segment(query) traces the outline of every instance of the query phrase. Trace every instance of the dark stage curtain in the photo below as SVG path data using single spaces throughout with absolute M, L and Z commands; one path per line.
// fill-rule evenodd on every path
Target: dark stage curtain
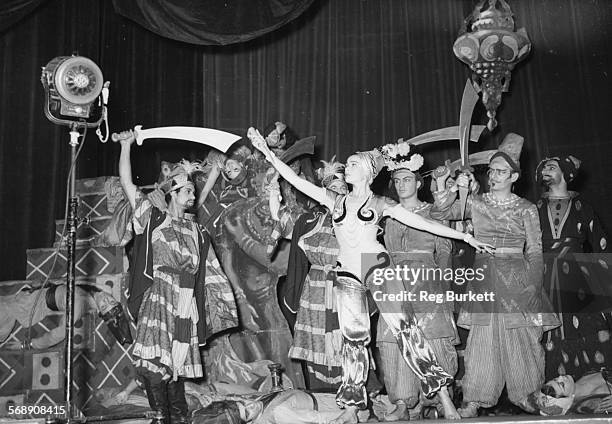
M 23 18 L 33 11 L 46 0 L 4 0 L 0 5 L 0 32 L 2 32 L 9 28 L 9 27 Z
M 52 246 L 55 220 L 63 217 L 69 150 L 68 128 L 55 126 L 44 118 L 40 68 L 53 58 L 77 51 L 98 63 L 111 84 L 110 109 L 111 132 L 135 126 L 198 125 L 243 134 L 251 124 L 262 129 L 269 121 L 284 120 L 302 136 L 316 135 L 318 156 L 327 159 L 336 153 L 344 161 L 349 153 L 458 123 L 459 105 L 468 70 L 452 53 L 452 45 L 475 2 L 468 0 L 320 0 L 297 18 L 280 29 L 249 42 L 228 46 L 196 46 L 163 38 L 115 13 L 111 1 L 54 0 L 46 3 L 0 36 L 0 280 L 25 277 L 25 249 Z M 521 162 L 524 174 L 517 192 L 534 201 L 538 193 L 532 177 L 538 159 L 546 155 L 571 153 L 583 160 L 583 174 L 576 187 L 592 202 L 608 227 L 612 230 L 612 184 L 607 174 L 612 151 L 610 141 L 612 100 L 610 93 L 612 2 L 605 0 L 510 0 L 518 25 L 526 27 L 535 48 L 529 59 L 514 70 L 510 93 L 505 94 L 498 114 L 500 126 L 492 135 L 485 134 L 479 143 L 470 143 L 471 152 L 496 147 L 505 133 L 513 131 L 526 137 Z M 143 185 L 155 181 L 161 160 L 203 157 L 207 150 L 186 142 L 150 141 L 133 151 L 134 179 Z M 115 143 L 101 144 L 91 130 L 76 167 L 79 178 L 116 174 L 119 148 Z M 457 142 L 442 142 L 425 149 L 426 170 L 459 155 Z M 473 122 L 487 122 L 482 106 L 477 107 Z
M 222 2 L 215 0 L 203 0 L 186 2 L 182 0 L 113 0 L 116 12 L 138 23 L 156 34 L 175 40 L 201 45 L 225 45 L 247 41 L 272 31 L 287 23 L 301 14 L 309 7 L 313 0 L 226 0 Z

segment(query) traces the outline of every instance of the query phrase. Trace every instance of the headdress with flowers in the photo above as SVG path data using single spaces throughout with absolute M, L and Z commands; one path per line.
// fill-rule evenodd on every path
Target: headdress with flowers
M 201 162 L 197 161 L 190 162 L 183 158 L 180 162 L 176 163 L 169 173 L 158 187 L 166 193 L 179 189 L 189 184 L 194 184 L 190 178 L 192 174 L 198 171 L 204 172 L 204 167 Z
M 406 169 L 412 172 L 416 172 L 423 166 L 424 162 L 423 156 L 413 151 L 414 146 L 400 138 L 397 143 L 393 143 L 382 146 L 380 150 L 383 156 L 385 164 L 390 171 L 395 171 L 401 169 Z

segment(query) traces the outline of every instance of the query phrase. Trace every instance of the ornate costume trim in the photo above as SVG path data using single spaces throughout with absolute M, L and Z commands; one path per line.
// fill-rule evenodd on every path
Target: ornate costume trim
M 357 217 L 363 226 L 364 225 L 373 224 L 377 222 L 379 217 L 375 209 L 367 207 L 373 196 L 372 192 L 357 211 Z M 337 225 L 341 225 L 345 219 L 347 215 L 346 200 L 349 195 L 345 195 L 340 202 L 341 212 L 339 217 L 333 217 L 333 223 Z
M 551 212 L 550 206 L 550 202 L 547 202 L 547 211 L 549 224 L 552 236 L 554 240 L 560 239 L 563 229 L 571 211 L 573 202 L 573 198 L 570 198 L 568 206 L 562 219 L 559 225 L 558 230 L 555 230 L 554 221 Z
M 512 194 L 511 197 L 505 200 L 499 200 L 495 198 L 489 193 L 484 193 L 483 197 L 486 203 L 496 206 L 501 207 L 507 207 L 514 206 L 522 199 L 515 194 Z

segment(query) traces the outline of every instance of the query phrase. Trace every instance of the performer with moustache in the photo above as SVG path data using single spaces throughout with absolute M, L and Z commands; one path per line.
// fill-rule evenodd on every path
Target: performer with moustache
M 540 340 L 544 331 L 558 326 L 558 320 L 552 313 L 542 313 L 550 308 L 549 302 L 542 292 L 543 261 L 539 219 L 536 206 L 512 192 L 512 187 L 520 175 L 519 158 L 524 138 L 512 133 L 507 135 L 490 160 L 488 172 L 490 191 L 482 195 L 470 195 L 464 217 L 472 219 L 476 237 L 495 245 L 495 255 L 477 253 L 473 269 L 482 269 L 484 280 L 468 282 L 468 290 L 483 293 L 487 291 L 495 294 L 495 302 L 466 302 L 461 310 L 457 324 L 470 330 L 465 353 L 465 373 L 463 387 L 465 407 L 458 412 L 464 417 L 476 417 L 480 407 L 490 407 L 496 404 L 505 385 L 511 402 L 530 412 L 526 399 L 529 394 L 539 388 L 544 381 L 544 353 Z M 474 177 L 470 174 L 461 174 L 452 190 L 434 193 L 435 203 L 431 214 L 432 218 L 458 220 L 462 219 L 461 205 L 455 201 L 459 185 L 467 186 Z
M 195 204 L 195 187 L 189 172 L 196 169 L 184 160 L 172 169 L 160 188 L 166 195 L 167 206 L 164 211 L 153 205 L 133 182 L 130 160 L 131 145 L 136 140 L 133 131 L 124 131 L 117 137 L 121 143 L 119 166 L 120 180 L 126 196 L 134 212 L 133 225 L 135 234 L 143 237 L 135 240 L 129 301 L 138 312 L 136 337 L 132 354 L 139 381 L 144 384 L 150 406 L 167 423 L 184 423 L 188 422 L 184 383 L 184 379 L 204 377 L 199 348 L 214 331 L 214 320 L 222 305 L 213 305 L 206 301 L 204 278 L 208 253 L 209 239 L 196 222 L 187 218 L 185 212 Z M 219 274 L 216 279 L 228 284 L 226 276 Z M 228 327 L 222 324 L 218 331 Z
M 547 334 L 544 340 L 546 355 L 546 379 L 567 373 L 577 380 L 589 371 L 612 366 L 611 317 L 609 312 L 610 298 L 610 275 L 607 269 L 610 264 L 607 236 L 594 210 L 577 192 L 568 190 L 568 186 L 577 176 L 581 161 L 570 155 L 563 157 L 544 158 L 536 168 L 536 179 L 547 188 L 537 204 L 542 231 L 543 249 L 546 263 L 544 287 L 562 321 L 562 326 Z

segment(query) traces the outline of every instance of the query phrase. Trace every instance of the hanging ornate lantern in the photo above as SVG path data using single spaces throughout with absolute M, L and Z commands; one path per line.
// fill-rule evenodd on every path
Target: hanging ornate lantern
M 515 25 L 512 12 L 506 0 L 482 0 L 478 4 L 471 15 L 466 19 L 467 27 L 465 33 L 458 37 L 453 46 L 454 52 L 458 58 L 469 66 L 472 71 L 472 81 L 477 91 L 482 91 L 482 101 L 486 108 L 489 119 L 487 126 L 491 132 L 497 126 L 496 111 L 501 103 L 502 92 L 508 92 L 511 76 L 511 72 L 517 64 L 527 56 L 531 49 L 531 43 L 524 28 L 514 31 Z

